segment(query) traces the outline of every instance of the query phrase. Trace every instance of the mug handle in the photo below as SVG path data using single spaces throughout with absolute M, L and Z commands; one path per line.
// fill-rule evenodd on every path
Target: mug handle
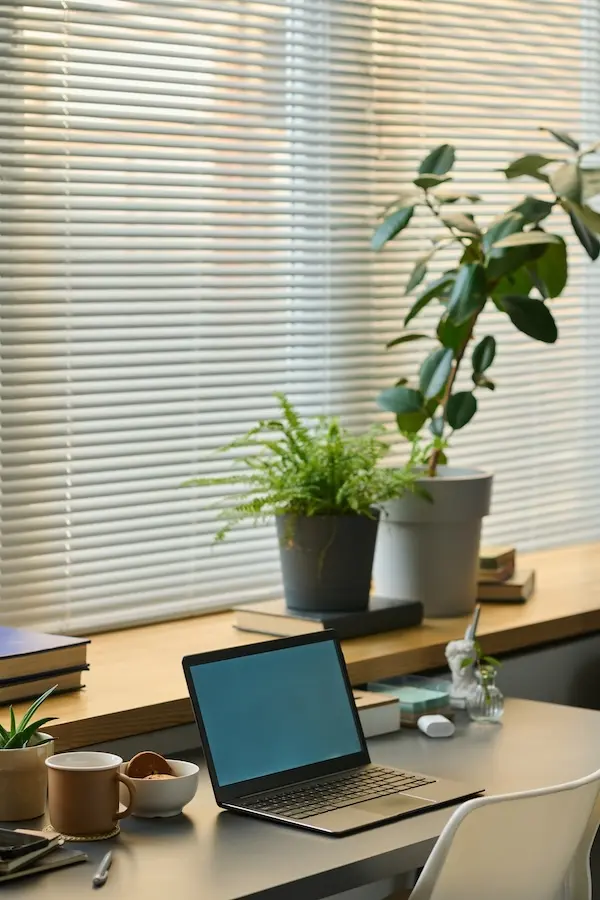
M 129 815 L 130 815 L 135 795 L 135 786 L 131 778 L 118 772 L 116 774 L 117 780 L 125 785 L 129 793 L 129 801 L 124 810 L 116 812 L 115 817 L 117 821 Z

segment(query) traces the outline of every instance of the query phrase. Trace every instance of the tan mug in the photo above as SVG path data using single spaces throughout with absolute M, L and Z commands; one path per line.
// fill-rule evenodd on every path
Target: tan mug
M 49 817 L 53 828 L 61 834 L 77 837 L 89 837 L 106 835 L 114 830 L 119 820 L 130 814 L 135 790 L 135 786 L 131 779 L 118 770 L 124 761 L 118 756 L 110 753 L 86 751 L 75 751 L 53 755 L 46 760 L 48 771 L 48 799 Z M 129 803 L 123 810 L 119 809 L 119 782 L 126 786 L 129 792 Z

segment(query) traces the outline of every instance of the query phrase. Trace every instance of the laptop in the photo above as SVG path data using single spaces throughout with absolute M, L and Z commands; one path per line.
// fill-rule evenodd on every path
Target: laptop
M 217 804 L 224 809 L 333 836 L 341 836 L 466 800 L 482 792 L 481 786 L 460 783 L 423 774 L 372 764 L 353 697 L 339 642 L 332 631 L 314 633 L 184 657 L 183 666 Z

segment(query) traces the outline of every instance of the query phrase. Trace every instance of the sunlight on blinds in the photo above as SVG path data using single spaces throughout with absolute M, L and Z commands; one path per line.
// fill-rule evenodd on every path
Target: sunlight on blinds
M 274 528 L 241 527 L 229 543 L 213 548 L 216 491 L 183 489 L 180 482 L 194 474 L 218 474 L 226 464 L 210 452 L 273 410 L 272 391 L 285 390 L 304 414 L 339 410 L 357 428 L 379 417 L 374 400 L 379 389 L 418 366 L 418 352 L 384 352 L 385 341 L 396 334 L 407 304 L 402 292 L 416 252 L 425 244 L 426 225 L 378 257 L 369 249 L 374 218 L 428 150 L 444 140 L 457 144 L 459 179 L 488 198 L 480 213 L 490 216 L 522 193 L 525 183 L 506 184 L 496 170 L 521 151 L 554 149 L 535 127 L 546 123 L 599 139 L 599 11 L 587 0 L 507 0 L 500 6 L 465 0 L 219 0 L 33 0 L 29 4 L 1 3 L 0 268 L 1 590 L 2 622 L 81 632 L 182 615 L 244 599 L 275 596 L 281 590 Z M 488 539 L 517 541 L 522 548 L 599 536 L 598 489 L 588 478 L 598 425 L 583 418 L 599 380 L 597 282 L 578 254 L 567 295 L 555 304 L 562 335 L 557 347 L 540 347 L 498 323 L 497 393 L 481 403 L 480 421 L 459 439 L 453 460 L 490 467 L 498 473 Z

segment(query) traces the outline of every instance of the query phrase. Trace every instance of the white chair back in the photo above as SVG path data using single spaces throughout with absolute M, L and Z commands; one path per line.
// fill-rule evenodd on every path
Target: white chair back
M 564 895 L 573 900 L 590 900 L 589 857 L 590 836 L 596 831 L 594 809 L 600 790 L 600 770 L 592 775 L 570 783 L 528 792 L 478 798 L 464 804 L 454 813 L 435 846 L 411 895 L 411 900 L 552 900 Z M 572 864 L 585 871 L 571 872 Z

